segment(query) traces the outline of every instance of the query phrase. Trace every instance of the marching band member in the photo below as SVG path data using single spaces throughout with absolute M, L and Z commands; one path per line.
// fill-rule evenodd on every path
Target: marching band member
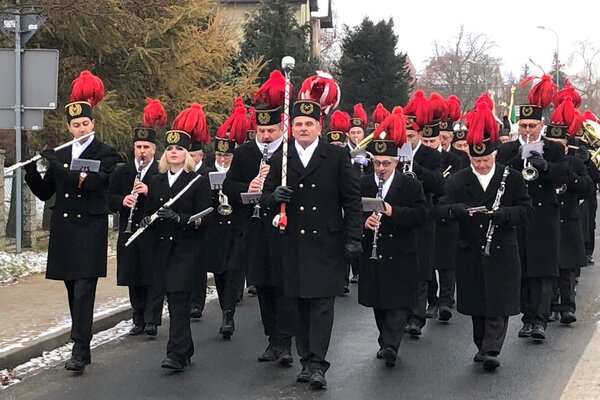
M 159 100 L 146 98 L 147 103 L 143 115 L 143 126 L 134 129 L 133 146 L 133 160 L 115 170 L 111 175 L 108 191 L 108 204 L 112 212 L 119 212 L 119 236 L 117 242 L 117 284 L 128 286 L 130 302 L 133 310 L 133 327 L 128 334 L 133 336 L 145 333 L 154 337 L 161 322 L 164 295 L 158 292 L 152 283 L 151 258 L 152 249 L 147 238 L 137 241 L 125 248 L 125 242 L 138 228 L 143 216 L 144 205 L 148 191 L 147 184 L 154 175 L 158 173 L 158 166 L 154 159 L 157 130 L 166 124 L 167 116 L 165 109 Z
M 150 180 L 148 187 L 148 195 L 145 205 L 145 216 L 140 225 L 147 226 L 152 214 L 157 213 L 158 219 L 149 227 L 152 234 L 152 265 L 156 285 L 162 293 L 166 293 L 168 302 L 170 323 L 166 357 L 160 367 L 180 371 L 188 365 L 194 352 L 190 323 L 191 303 L 191 295 L 197 276 L 203 271 L 196 246 L 199 230 L 205 229 L 206 223 L 201 224 L 198 230 L 198 221 L 188 223 L 191 216 L 211 206 L 211 193 L 207 178 L 201 176 L 170 208 L 162 207 L 166 202 L 175 196 L 191 182 L 197 175 L 194 171 L 195 164 L 188 151 L 193 138 L 204 143 L 210 139 L 201 105 L 193 103 L 190 107 L 179 113 L 165 137 L 165 151 L 159 162 L 159 173 Z
M 436 208 L 436 219 L 444 224 L 456 219 L 459 224 L 459 236 L 456 257 L 457 311 L 472 317 L 473 340 L 478 350 L 474 358 L 474 362 L 482 362 L 484 370 L 495 370 L 500 364 L 498 359 L 506 334 L 509 316 L 519 314 L 520 263 L 515 226 L 521 226 L 527 223 L 532 211 L 531 200 L 527 193 L 527 188 L 520 173 L 508 167 L 504 167 L 496 162 L 495 142 L 498 136 L 498 128 L 491 111 L 486 103 L 480 102 L 469 118 L 468 136 L 471 167 L 460 171 L 448 179 L 445 191 Z M 469 214 L 469 207 L 483 206 L 492 212 Z
M 547 322 L 550 312 L 553 283 L 559 272 L 559 259 L 560 209 L 556 189 L 566 181 L 568 176 L 568 166 L 564 150 L 560 144 L 549 141 L 540 135 L 543 127 L 542 110 L 551 103 L 553 90 L 548 87 L 553 85 L 550 75 L 544 75 L 540 82 L 533 86 L 528 95 L 530 104 L 520 105 L 519 139 L 502 144 L 498 148 L 497 161 L 522 172 L 526 164 L 532 168 L 527 168 L 525 178 L 534 208 L 532 219 L 527 225 L 518 228 L 519 248 L 522 268 L 521 283 L 521 306 L 523 326 L 518 333 L 518 337 L 531 337 L 537 340 L 545 340 Z M 543 154 L 534 151 L 525 163 L 521 156 L 521 147 L 526 143 L 543 142 Z
M 373 308 L 376 323 L 379 330 L 377 358 L 385 360 L 387 366 L 391 367 L 395 365 L 400 344 L 410 308 L 415 306 L 417 295 L 417 276 L 418 266 L 416 242 L 416 230 L 424 221 L 426 210 L 423 189 L 420 182 L 405 175 L 396 170 L 398 162 L 398 147 L 406 142 L 405 123 L 401 108 L 396 106 L 393 113 L 374 131 L 374 139 L 369 145 L 369 150 L 373 155 L 374 173 L 361 178 L 361 196 L 366 197 L 378 197 L 384 200 L 385 210 L 380 213 L 365 213 L 362 263 L 358 302 L 364 306 Z
M 115 167 L 118 157 L 115 150 L 99 140 L 94 133 L 95 123 L 91 109 L 102 99 L 104 92 L 103 82 L 88 71 L 82 71 L 79 77 L 74 80 L 72 85 L 71 102 L 65 106 L 68 129 L 75 139 L 93 133 L 86 138 L 60 150 L 46 149 L 40 153 L 48 161 L 48 170 L 42 179 L 34 162 L 25 166 L 25 180 L 32 191 L 40 200 L 47 201 L 55 194 L 56 200 L 52 213 L 46 273 L 46 279 L 63 280 L 66 286 L 72 323 L 71 328 L 71 338 L 74 342 L 71 358 L 64 364 L 67 370 L 82 373 L 91 361 L 90 347 L 96 286 L 99 277 L 106 277 L 107 265 L 108 210 L 106 196 L 110 174 Z M 70 170 L 70 163 L 76 159 L 101 161 L 98 172 Z

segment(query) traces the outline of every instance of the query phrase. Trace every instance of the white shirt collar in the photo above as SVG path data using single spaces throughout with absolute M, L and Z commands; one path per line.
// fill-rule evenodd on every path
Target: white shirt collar
M 141 172 L 140 179 L 141 180 L 143 180 L 145 175 L 148 170 L 149 166 L 153 163 L 154 159 L 152 158 L 143 168 Z M 139 171 L 139 164 L 138 160 L 134 158 L 134 162 L 136 170 L 137 171 Z
M 230 167 L 226 167 L 226 168 L 220 165 L 215 161 L 215 168 L 216 168 L 218 172 L 229 172 L 227 171 L 231 168 Z
M 200 160 L 195 166 L 195 172 L 199 172 L 198 171 L 201 167 L 203 163 L 203 160 Z
M 531 141 L 528 143 L 536 143 L 542 140 L 542 135 L 540 134 L 537 140 Z M 518 139 L 519 141 L 521 145 L 527 144 L 526 143 L 519 134 Z
M 413 158 L 414 156 L 417 152 L 421 146 L 422 144 L 422 143 L 420 140 L 417 145 L 413 150 Z
M 183 166 L 180 170 L 173 174 L 170 170 L 168 172 L 167 170 L 167 174 L 169 185 L 171 188 L 173 185 L 177 180 L 183 171 L 184 170 Z
M 485 191 L 486 191 L 489 184 L 494 175 L 496 167 L 496 164 L 494 163 L 491 169 L 488 173 L 484 175 L 479 173 L 474 169 L 472 165 L 471 164 L 471 169 L 474 174 L 477 178 L 484 192 Z
M 270 159 L 274 152 L 278 149 L 281 144 L 283 140 L 283 136 L 278 138 L 273 141 L 268 143 L 268 159 Z M 262 155 L 263 151 L 263 150 L 266 143 L 259 142 L 256 138 L 255 142 Z
M 294 141 L 295 147 L 302 163 L 305 168 L 306 168 L 311 159 L 313 155 L 315 150 L 319 143 L 319 139 L 317 137 L 310 145 L 304 148 L 296 141 Z
M 390 188 L 395 175 L 395 169 L 392 173 L 384 183 L 382 189 L 382 198 L 385 199 Z M 379 178 L 377 174 L 374 174 L 374 177 L 376 185 L 379 186 Z
M 95 134 L 92 134 L 83 144 L 78 141 L 74 142 L 71 148 L 72 150 L 72 159 L 78 159 L 88 146 L 91 144 L 95 137 Z

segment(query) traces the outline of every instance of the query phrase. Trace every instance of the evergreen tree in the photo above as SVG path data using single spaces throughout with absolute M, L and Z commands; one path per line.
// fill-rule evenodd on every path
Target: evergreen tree
M 393 30 L 394 24 L 391 18 L 386 22 L 382 20 L 376 24 L 366 17 L 359 26 L 353 28 L 345 27 L 345 35 L 342 45 L 342 55 L 337 65 L 342 95 L 341 109 L 352 110 L 353 105 L 358 102 L 362 102 L 367 111 L 374 109 L 377 103 L 381 102 L 390 109 L 396 105 L 405 105 L 414 84 L 408 68 L 406 53 L 396 53 L 398 39 Z
M 240 48 L 240 58 L 249 59 L 263 58 L 266 62 L 266 68 L 262 70 L 259 76 L 260 83 L 267 80 L 271 71 L 275 69 L 281 69 L 281 61 L 284 56 L 292 56 L 295 60 L 295 68 L 292 77 L 294 87 L 298 88 L 303 80 L 314 73 L 318 66 L 318 61 L 310 58 L 310 28 L 308 24 L 300 26 L 294 16 L 294 9 L 284 0 L 265 0 L 256 13 L 249 14 L 243 27 L 244 39 Z

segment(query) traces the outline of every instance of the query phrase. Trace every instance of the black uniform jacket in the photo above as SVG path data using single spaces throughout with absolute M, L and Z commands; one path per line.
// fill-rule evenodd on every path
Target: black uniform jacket
M 132 160 L 114 170 L 110 178 L 108 193 L 108 202 L 110 211 L 119 213 L 119 236 L 117 242 L 117 285 L 138 286 L 151 284 L 151 244 L 147 236 L 139 238 L 129 246 L 125 248 L 125 243 L 131 235 L 124 232 L 128 224 L 128 219 L 131 214 L 131 208 L 123 206 L 123 198 L 131 193 L 137 173 L 134 161 Z M 138 194 L 137 201 L 132 216 L 132 233 L 136 231 L 143 216 L 146 195 Z M 142 181 L 147 185 L 152 177 L 158 173 L 158 164 L 155 159 L 147 169 Z
M 362 208 L 358 178 L 353 170 L 347 151 L 338 146 L 328 144 L 320 140 L 306 168 L 303 165 L 291 139 L 288 150 L 287 184 L 294 191 L 286 207 L 287 217 L 287 227 L 279 239 L 282 251 L 284 293 L 290 297 L 311 298 L 332 297 L 343 293 L 345 266 L 344 251 L 344 242 L 350 240 L 360 242 L 362 235 Z M 265 182 L 261 204 L 276 209 L 280 206 L 273 201 L 273 192 L 277 186 L 281 185 L 281 153 L 273 157 L 271 170 Z
M 540 175 L 538 179 L 526 183 L 528 187 L 528 192 L 531 198 L 534 211 L 531 221 L 518 230 L 519 246 L 524 276 L 531 277 L 553 277 L 558 275 L 560 223 L 560 207 L 555 189 L 568 179 L 568 165 L 563 145 L 544 139 L 544 152 L 543 157 L 548 163 L 548 171 L 539 171 Z M 497 162 L 501 164 L 508 165 L 521 172 L 524 164 L 519 152 L 521 143 L 517 140 L 502 144 L 498 147 Z
M 55 193 L 56 199 L 52 212 L 46 276 L 48 279 L 67 280 L 101 277 L 106 277 L 107 256 L 108 212 L 106 194 L 110 174 L 115 167 L 118 157 L 117 152 L 111 147 L 103 143 L 96 136 L 79 157 L 81 159 L 101 160 L 100 172 L 88 172 L 80 188 L 78 188 L 79 172 L 70 170 L 71 157 L 71 146 L 56 152 L 57 164 L 51 163 L 43 179 L 38 172 L 26 174 L 25 180 L 34 194 L 43 201 L 49 200 Z
M 560 248 L 559 267 L 562 269 L 571 269 L 586 266 L 584 239 L 582 225 L 582 220 L 583 216 L 578 202 L 586 198 L 594 191 L 594 185 L 583 162 L 579 157 L 567 155 L 567 159 L 569 164 L 569 178 L 566 184 L 566 192 L 557 194 L 560 204 L 560 220 L 561 224 L 560 239 Z
M 172 210 L 180 215 L 180 223 L 162 219 L 157 219 L 143 235 L 152 234 L 152 240 L 153 254 L 152 263 L 155 287 L 162 292 L 191 292 L 200 273 L 204 270 L 197 249 L 198 237 L 203 229 L 210 225 L 212 214 L 204 218 L 200 227 L 196 228 L 192 225 L 187 224 L 189 217 L 211 206 L 212 202 L 210 186 L 207 178 L 202 177 L 183 195 L 171 206 Z M 195 177 L 196 173 L 183 171 L 173 185 L 169 187 L 167 173 L 157 174 L 150 180 L 149 185 L 148 197 L 146 201 L 144 215 L 150 216 L 171 198 L 175 196 Z
M 517 241 L 516 226 L 527 224 L 532 213 L 531 199 L 527 193 L 527 188 L 522 177 L 518 171 L 510 169 L 500 207 L 508 210 L 508 218 L 496 226 L 492 238 L 490 256 L 482 255 L 491 216 L 479 213 L 459 221 L 459 237 L 457 245 L 456 258 L 457 310 L 466 315 L 490 317 L 498 317 L 518 314 L 520 310 L 520 260 Z M 468 207 L 485 205 L 488 209 L 492 208 L 504 171 L 504 166 L 497 164 L 493 178 L 484 192 L 477 178 L 469 167 L 448 178 L 446 189 L 446 193 L 440 200 L 436 208 L 436 220 L 445 224 L 454 218 L 449 211 L 453 203 L 464 203 Z
M 396 171 L 391 184 L 384 200 L 391 205 L 393 210 L 391 218 L 382 214 L 377 240 L 377 260 L 371 260 L 374 231 L 368 229 L 364 229 L 363 246 L 364 253 L 361 262 L 358 302 L 362 305 L 379 309 L 409 309 L 416 305 L 418 280 L 417 279 L 418 265 L 416 235 L 417 228 L 423 223 L 426 211 L 425 206 L 425 199 L 421 183 Z M 361 196 L 366 197 L 376 197 L 379 190 L 372 175 L 361 178 Z M 363 221 L 372 214 L 365 212 Z

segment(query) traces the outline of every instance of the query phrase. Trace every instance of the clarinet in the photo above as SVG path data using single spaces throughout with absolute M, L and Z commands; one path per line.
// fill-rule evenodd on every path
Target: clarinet
M 266 164 L 268 160 L 268 143 L 265 143 L 263 149 L 261 162 L 259 166 L 259 175 L 261 167 Z M 259 203 L 260 202 L 257 202 L 254 207 L 253 212 L 251 219 L 261 219 L 260 215 L 261 211 L 261 207 Z M 260 176 L 262 183 L 264 184 L 265 177 L 264 176 Z
M 377 253 L 377 243 L 378 239 L 379 225 L 374 231 L 373 236 L 374 234 L 372 245 L 372 252 L 370 258 L 372 260 L 377 260 L 379 259 Z M 383 179 L 383 174 L 381 174 L 379 178 L 379 180 L 377 198 L 382 199 L 382 194 L 384 182 Z M 377 212 L 376 215 L 379 223 L 381 220 L 382 215 L 381 212 Z
M 498 210 L 500 205 L 501 199 L 505 191 L 506 180 L 509 173 L 509 167 L 507 166 L 504 170 L 501 182 L 496 194 L 494 202 L 492 206 L 492 212 Z M 491 217 L 490 219 L 486 236 L 486 242 L 483 254 L 488 257 L 490 256 L 491 245 L 495 228 L 495 226 L 492 222 Z
M 130 213 L 128 219 L 127 226 L 124 232 L 124 233 L 129 234 L 133 233 L 132 232 L 132 225 L 134 212 L 135 208 L 135 204 L 130 208 Z M 141 174 L 144 167 L 144 157 L 140 158 L 139 167 L 133 185 L 133 187 L 141 180 Z M 137 202 L 137 200 L 139 194 L 133 189 L 132 189 L 131 193 L 134 197 Z

